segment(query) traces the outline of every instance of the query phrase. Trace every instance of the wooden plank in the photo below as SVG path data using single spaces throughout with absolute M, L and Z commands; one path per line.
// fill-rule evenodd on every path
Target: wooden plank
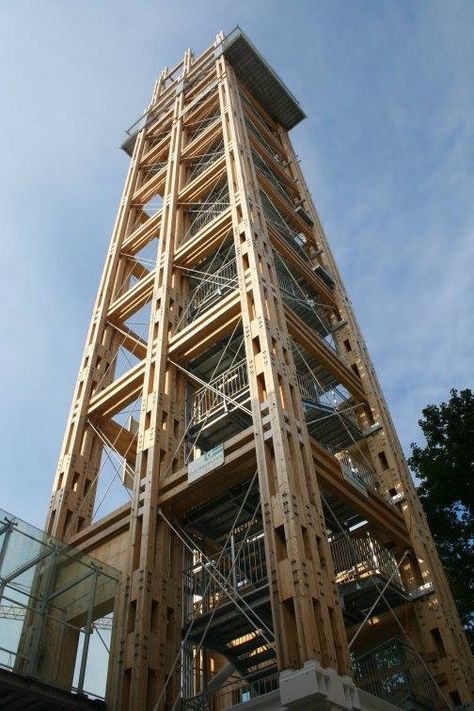
M 126 254 L 137 254 L 153 237 L 158 236 L 162 217 L 162 212 L 160 209 L 143 224 L 135 230 L 124 240 L 122 250 Z
M 97 422 L 97 426 L 118 453 L 128 461 L 129 465 L 134 466 L 136 457 L 137 445 L 137 436 L 135 432 L 132 432 L 124 426 L 120 425 L 112 419 L 107 419 L 103 418 Z
M 166 177 L 167 171 L 167 167 L 165 164 L 161 169 L 161 170 L 143 183 L 135 192 L 131 201 L 135 204 L 146 204 L 151 198 L 157 194 L 161 194 Z

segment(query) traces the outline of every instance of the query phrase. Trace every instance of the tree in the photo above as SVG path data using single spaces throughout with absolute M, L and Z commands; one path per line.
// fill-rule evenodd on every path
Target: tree
M 460 615 L 471 645 L 474 649 L 474 397 L 470 389 L 461 390 L 451 389 L 449 402 L 438 405 L 429 405 L 422 410 L 423 419 L 418 421 L 426 440 L 426 446 L 411 444 L 412 454 L 408 463 L 419 480 L 418 492 L 423 506 Z

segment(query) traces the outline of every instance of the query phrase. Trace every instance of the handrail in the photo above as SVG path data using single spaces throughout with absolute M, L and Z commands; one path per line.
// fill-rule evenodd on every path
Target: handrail
M 183 241 L 195 235 L 206 225 L 216 217 L 230 205 L 228 187 L 226 183 L 221 183 L 211 191 L 203 201 L 195 203 L 195 207 L 186 209 L 187 214 L 191 216 L 190 224 L 183 239 Z
M 354 477 L 354 475 L 360 479 L 364 485 L 373 490 L 378 490 L 380 486 L 373 471 L 362 461 L 347 450 L 345 450 L 336 453 L 335 456 L 339 463 L 342 469 L 346 468 Z
M 237 270 L 236 259 L 234 258 L 223 264 L 216 272 L 210 273 L 202 279 L 196 287 L 190 292 L 189 296 L 195 309 L 201 309 L 206 303 L 209 307 L 213 298 L 217 296 L 221 296 L 223 292 L 237 288 L 236 277 L 237 279 Z
M 392 576 L 392 580 L 402 591 L 404 588 L 395 557 L 392 552 L 369 533 L 362 536 L 350 536 L 343 534 L 334 536 L 330 542 L 330 547 L 336 575 L 336 582 L 342 584 L 373 575 L 378 574 L 388 579 Z
M 237 396 L 241 395 L 249 389 L 246 358 L 213 379 L 209 384 L 212 388 L 204 386 L 195 392 L 191 401 L 191 410 L 190 417 L 195 425 L 205 420 L 221 408 L 229 408 L 228 400 L 235 400 Z M 222 392 L 222 396 L 218 395 L 216 391 Z
M 397 706 L 408 697 L 432 709 L 439 707 L 436 687 L 421 661 L 412 648 L 399 638 L 393 638 L 366 653 L 353 658 L 354 680 L 358 687 Z
M 222 585 L 217 579 L 228 579 L 230 587 L 239 593 L 246 588 L 259 587 L 267 581 L 267 573 L 263 530 L 246 538 L 243 544 L 239 543 L 239 554 L 237 559 L 234 550 L 234 546 L 230 545 L 223 551 L 207 562 L 198 561 L 183 571 L 184 588 L 192 603 L 185 612 L 185 618 L 189 619 L 197 614 L 202 616 L 227 599 L 227 594 L 222 591 Z

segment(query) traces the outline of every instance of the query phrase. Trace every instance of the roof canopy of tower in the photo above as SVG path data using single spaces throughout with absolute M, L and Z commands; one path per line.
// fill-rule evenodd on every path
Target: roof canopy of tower
M 305 118 L 305 114 L 300 107 L 298 102 L 289 90 L 256 49 L 241 29 L 237 26 L 231 33 L 226 36 L 215 52 L 221 51 L 232 65 L 237 76 L 240 80 L 275 121 L 288 131 Z

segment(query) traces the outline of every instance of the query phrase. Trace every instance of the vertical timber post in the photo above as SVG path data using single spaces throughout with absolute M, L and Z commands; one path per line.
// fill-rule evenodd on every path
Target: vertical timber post
M 228 179 L 241 295 L 242 316 L 250 386 L 261 499 L 266 536 L 267 566 L 269 570 L 275 638 L 280 669 L 299 668 L 306 660 L 315 659 L 345 675 L 348 664 L 348 655 L 341 612 L 337 598 L 320 497 L 299 395 L 296 386 L 296 375 L 268 236 L 253 168 L 236 79 L 229 65 L 222 57 L 219 61 L 220 96 Z
M 260 683 L 279 676 L 276 670 L 298 669 L 311 659 L 346 676 L 349 669 L 349 644 L 355 624 L 338 602 L 343 588 L 334 545 L 335 531 L 326 506 L 328 494 L 379 539 L 389 557 L 408 548 L 401 576 L 415 587 L 432 581 L 435 593 L 402 603 L 399 609 L 411 624 L 410 633 L 444 691 L 466 703 L 472 698 L 473 677 L 470 654 L 453 601 L 370 359 L 287 132 L 299 120 L 284 118 L 271 94 L 262 98 L 244 61 L 229 50 L 229 38 L 241 49 L 246 37 L 218 35 L 214 44 L 195 60 L 189 49 L 175 68 L 160 73 L 148 108 L 125 144 L 131 161 L 94 309 L 57 471 L 48 519 L 48 532 L 122 569 L 123 581 L 113 633 L 106 702 L 112 711 L 173 711 L 182 695 L 196 705 L 206 683 L 209 703 L 218 711 L 236 702 L 235 687 L 218 688 L 235 671 L 236 647 L 249 650 L 253 643 L 236 606 L 232 639 L 224 637 L 218 611 L 215 626 L 197 657 L 199 631 L 182 645 L 191 618 L 244 596 L 254 583 L 236 568 L 229 575 L 233 593 L 217 592 L 200 608 L 194 552 L 186 552 L 167 521 L 172 521 L 209 555 L 218 556 L 226 524 L 258 464 L 257 533 L 267 566 L 261 565 L 262 624 L 272 626 L 276 649 L 251 649 L 239 681 L 244 689 L 256 654 Z M 360 440 L 336 446 L 307 414 L 330 389 L 342 383 L 355 429 L 362 422 L 380 422 L 381 429 L 359 427 Z M 97 521 L 95 501 L 104 450 L 104 432 L 118 457 L 128 464 L 126 483 L 132 500 Z M 339 455 L 361 446 L 376 489 L 362 491 L 345 478 Z M 187 453 L 197 458 L 217 445 L 224 451 L 224 463 L 196 480 L 189 477 Z M 323 309 L 322 328 L 303 320 L 288 292 L 288 284 L 303 291 L 305 300 Z M 324 386 L 305 391 L 299 345 L 310 354 L 315 368 L 326 378 Z M 227 350 L 230 341 L 240 358 L 238 403 L 226 391 L 234 362 Z M 73 670 L 78 639 L 63 638 L 63 678 Z M 150 310 L 148 336 L 141 338 L 128 324 L 141 309 Z M 122 344 L 135 358 L 122 376 L 115 362 Z M 231 563 L 248 544 L 236 534 L 229 530 Z M 140 399 L 140 422 L 122 425 L 121 417 Z M 369 623 L 358 640 L 360 653 L 378 637 Z M 201 392 L 212 393 L 193 424 L 197 382 Z M 223 519 L 208 536 L 206 515 L 199 519 L 201 508 Z M 394 627 L 389 612 L 381 612 L 380 638 Z M 225 405 L 201 437 L 208 416 L 218 410 L 220 392 Z M 158 253 L 144 258 L 142 251 L 158 238 Z M 341 415 L 335 398 L 322 419 Z M 234 343 L 242 332 L 245 361 Z M 250 59 L 258 63 L 259 53 L 247 42 Z M 183 594 L 183 569 L 189 579 Z M 318 267 L 327 267 L 325 282 Z M 287 89 L 280 83 L 278 100 Z M 191 304 L 198 291 L 202 302 Z M 397 508 L 389 498 L 397 493 Z M 288 92 L 285 101 L 297 104 Z M 326 337 L 338 346 L 331 350 Z
M 160 484 L 170 472 L 176 445 L 173 422 L 180 413 L 175 410 L 175 381 L 178 376 L 175 368 L 168 363 L 167 351 L 169 338 L 175 326 L 175 318 L 179 298 L 173 283 L 173 261 L 178 232 L 177 201 L 181 178 L 180 157 L 182 146 L 182 113 L 185 94 L 182 90 L 175 95 L 166 184 L 164 196 L 146 361 L 131 517 L 129 577 L 125 606 L 119 665 L 123 675 L 123 683 L 115 684 L 114 708 L 128 710 L 153 708 L 165 683 L 180 645 L 182 550 L 180 542 L 159 516 L 157 503 Z M 179 665 L 172 682 L 168 684 L 163 707 L 168 708 L 179 692 Z M 184 82 L 193 58 L 189 49 L 184 56 Z
M 401 510 L 410 534 L 413 551 L 420 569 L 422 582 L 431 581 L 435 589 L 435 597 L 414 602 L 419 629 L 417 642 L 425 655 L 431 659 L 434 653 L 436 658 L 432 667 L 436 677 L 449 679 L 456 684 L 461 700 L 466 703 L 474 694 L 474 684 L 472 654 L 463 631 L 453 598 L 419 499 L 397 434 L 363 336 L 310 193 L 307 187 L 299 162 L 287 133 L 280 128 L 279 132 L 291 171 L 304 199 L 304 204 L 315 224 L 315 246 L 322 250 L 321 255 L 335 279 L 338 309 L 346 324 L 340 331 L 340 340 L 350 343 L 349 363 L 358 370 L 375 421 L 382 423 L 382 429 L 371 436 L 368 442 L 372 460 L 382 484 L 393 494 L 402 494 Z M 431 633 L 432 630 L 441 630 L 446 653 L 438 654 Z M 388 463 L 382 468 L 380 464 L 379 452 L 384 454 L 382 461 Z

